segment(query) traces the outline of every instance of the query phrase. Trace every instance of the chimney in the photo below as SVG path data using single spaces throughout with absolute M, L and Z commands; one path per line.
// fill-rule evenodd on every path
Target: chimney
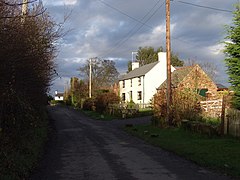
M 132 62 L 132 70 L 139 68 L 139 62 Z
M 158 61 L 165 62 L 166 62 L 166 52 L 158 52 Z
M 167 69 L 167 57 L 166 52 L 159 52 L 158 55 L 158 60 L 162 67 L 166 67 Z M 171 71 L 172 73 L 175 69 L 176 70 L 171 64 Z
M 158 61 L 163 65 L 161 66 L 166 66 L 167 59 L 166 54 L 166 52 L 159 52 L 158 55 Z
M 57 89 L 55 92 L 55 95 L 59 94 L 58 93 Z

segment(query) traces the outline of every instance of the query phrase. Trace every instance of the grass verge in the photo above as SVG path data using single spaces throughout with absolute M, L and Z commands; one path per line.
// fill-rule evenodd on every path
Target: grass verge
M 83 110 L 81 111 L 89 117 L 93 119 L 99 120 L 110 121 L 117 118 L 117 117 L 112 116 L 108 114 L 102 114 L 95 111 L 87 111 Z
M 178 128 L 174 129 L 162 129 L 154 127 L 150 125 L 138 125 L 131 127 L 126 127 L 125 130 L 129 133 L 142 139 L 149 143 L 175 153 L 186 158 L 195 162 L 200 165 L 216 170 L 226 173 L 235 177 L 240 177 L 240 140 L 229 137 L 210 137 L 198 134 L 194 134 Z
M 43 150 L 44 145 L 47 139 L 48 129 L 48 119 L 46 115 L 41 121 L 36 124 L 31 128 L 17 133 L 13 136 L 4 135 L 0 133 L 0 142 L 1 140 L 0 147 L 0 180 L 13 180 L 27 179 L 34 167 L 36 167 L 41 154 Z

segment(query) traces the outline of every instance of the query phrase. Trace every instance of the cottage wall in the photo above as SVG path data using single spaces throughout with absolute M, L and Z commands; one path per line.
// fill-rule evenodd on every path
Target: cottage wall
M 177 88 L 181 90 L 184 90 L 185 88 L 192 89 L 208 89 L 207 94 L 207 98 L 213 99 L 217 94 L 217 87 L 216 85 L 208 76 L 199 66 L 197 66 L 182 80 L 183 81 L 179 83 Z

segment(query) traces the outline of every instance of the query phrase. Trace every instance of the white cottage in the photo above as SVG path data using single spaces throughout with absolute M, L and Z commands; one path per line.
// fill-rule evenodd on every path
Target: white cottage
M 60 93 L 57 91 L 55 91 L 55 93 L 54 100 L 57 101 L 63 101 L 64 99 L 64 93 Z
M 151 99 L 152 99 L 154 94 L 157 92 L 157 88 L 166 80 L 167 74 L 167 70 L 166 72 L 167 67 L 166 60 L 166 53 L 164 52 L 159 52 L 158 55 L 158 61 L 153 63 L 148 64 L 140 67 L 138 62 L 133 62 L 132 65 L 132 71 L 125 75 L 120 78 L 119 81 L 120 94 L 122 101 L 126 102 L 130 102 L 131 100 L 135 103 L 140 104 L 150 103 Z M 172 73 L 175 69 L 172 65 L 171 68 Z

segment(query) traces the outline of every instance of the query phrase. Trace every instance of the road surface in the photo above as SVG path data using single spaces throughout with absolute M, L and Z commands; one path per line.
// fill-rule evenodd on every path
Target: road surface
M 229 177 L 212 172 L 195 164 L 177 156 L 175 154 L 167 152 L 161 149 L 145 143 L 141 140 L 126 134 L 121 128 L 127 123 L 145 123 L 150 121 L 149 117 L 125 120 L 116 120 L 108 122 L 93 120 L 86 116 L 82 113 L 74 109 L 61 106 L 57 106 L 48 108 L 53 121 L 54 130 L 46 148 L 46 153 L 43 159 L 40 163 L 40 167 L 36 169 L 31 178 L 34 180 L 68 180 L 72 179 L 81 180 L 168 180 L 181 179 L 185 180 L 192 179 L 196 180 L 201 179 L 215 179 L 219 180 L 230 179 Z

